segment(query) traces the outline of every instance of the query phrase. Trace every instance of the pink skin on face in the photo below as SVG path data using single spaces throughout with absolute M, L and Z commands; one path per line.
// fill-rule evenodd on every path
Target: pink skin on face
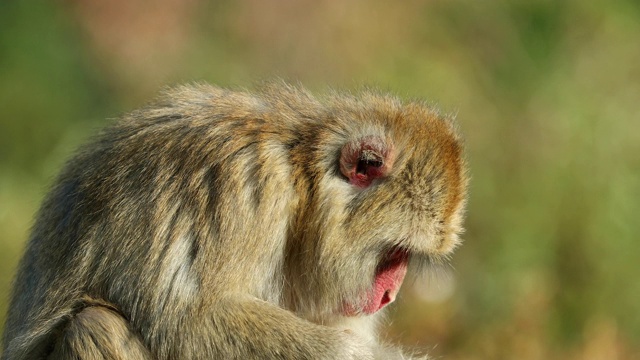
M 349 181 L 349 183 L 358 188 L 363 189 L 369 187 L 374 180 L 385 177 L 393 167 L 395 156 L 392 145 L 386 143 L 384 139 L 374 136 L 366 136 L 358 140 L 348 143 L 342 148 L 340 160 L 340 169 L 342 173 Z
M 397 251 L 392 254 L 389 262 L 385 263 L 378 271 L 376 275 L 373 287 L 368 295 L 366 303 L 362 310 L 366 314 L 373 314 L 388 304 L 394 301 L 402 283 L 407 271 L 407 254 L 404 252 Z
M 386 139 L 373 135 L 369 135 L 348 143 L 341 149 L 340 164 L 341 173 L 348 179 L 349 183 L 357 188 L 363 189 L 371 186 L 375 180 L 386 177 L 393 166 L 395 158 L 394 146 Z M 370 290 L 363 294 L 361 303 L 355 304 L 347 302 L 343 304 L 342 312 L 347 316 L 355 316 L 361 314 L 373 314 L 388 304 L 394 301 L 407 271 L 408 253 L 400 249 L 394 249 L 386 255 L 376 270 L 374 281 Z
M 362 303 L 357 306 L 346 304 L 343 308 L 344 314 L 348 316 L 354 316 L 363 313 L 368 315 L 373 314 L 394 301 L 402 283 L 407 271 L 408 255 L 406 251 L 398 250 L 394 250 L 383 262 L 377 269 L 373 285 L 371 289 L 366 294 Z

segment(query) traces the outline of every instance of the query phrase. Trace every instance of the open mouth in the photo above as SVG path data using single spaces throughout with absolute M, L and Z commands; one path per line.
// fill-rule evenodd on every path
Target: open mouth
M 367 301 L 362 311 L 367 314 L 372 314 L 394 301 L 406 274 L 409 255 L 406 250 L 398 248 L 394 248 L 384 256 L 377 268 L 373 287 L 367 297 Z
M 394 301 L 406 274 L 409 258 L 409 254 L 407 250 L 399 248 L 393 248 L 384 255 L 376 269 L 374 281 L 370 290 L 364 295 L 358 311 L 354 311 L 355 309 L 351 306 L 346 306 L 345 311 L 346 315 L 351 316 L 357 315 L 357 313 L 373 314 Z

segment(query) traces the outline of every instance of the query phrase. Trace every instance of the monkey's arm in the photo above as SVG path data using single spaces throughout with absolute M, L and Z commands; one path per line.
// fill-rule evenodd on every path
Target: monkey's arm
M 52 350 L 47 359 L 51 360 L 78 359 L 96 360 L 105 359 L 124 360 L 128 359 L 151 360 L 152 356 L 142 342 L 138 334 L 134 333 L 129 327 L 129 323 L 119 314 L 108 307 L 93 305 L 86 308 L 72 317 L 60 332 L 52 346 Z
M 373 359 L 372 350 L 359 338 L 348 332 L 311 323 L 296 316 L 292 313 L 266 302 L 246 296 L 229 296 L 217 301 L 214 309 L 201 306 L 185 310 L 181 328 L 166 328 L 155 334 L 156 339 L 150 339 L 160 358 L 203 358 L 203 354 L 207 354 L 209 358 L 246 359 Z

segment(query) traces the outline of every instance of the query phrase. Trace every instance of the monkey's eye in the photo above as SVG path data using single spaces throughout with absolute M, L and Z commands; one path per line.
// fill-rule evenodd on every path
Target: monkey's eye
M 366 188 L 376 179 L 386 176 L 392 165 L 394 158 L 393 149 L 384 139 L 374 136 L 368 136 L 346 144 L 342 150 L 340 160 L 340 169 L 342 173 L 349 181 L 353 185 L 359 188 Z
M 357 163 L 356 168 L 356 174 L 364 174 L 364 175 L 368 174 L 373 170 L 377 169 L 383 166 L 383 161 L 379 159 L 360 158 Z

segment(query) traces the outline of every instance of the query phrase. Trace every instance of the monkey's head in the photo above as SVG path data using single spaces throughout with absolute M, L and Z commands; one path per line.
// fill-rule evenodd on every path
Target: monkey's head
M 362 97 L 337 97 L 328 99 L 316 116 L 319 120 L 316 126 L 311 126 L 302 137 L 307 144 L 293 149 L 293 161 L 298 170 L 297 186 L 300 197 L 299 209 L 288 253 L 288 267 L 305 283 L 292 285 L 291 306 L 297 311 L 311 317 L 326 318 L 326 314 L 353 316 L 373 314 L 395 299 L 409 266 L 421 270 L 427 264 L 442 263 L 460 242 L 467 181 L 461 141 L 451 120 L 420 103 L 403 104 L 396 98 L 366 92 Z

